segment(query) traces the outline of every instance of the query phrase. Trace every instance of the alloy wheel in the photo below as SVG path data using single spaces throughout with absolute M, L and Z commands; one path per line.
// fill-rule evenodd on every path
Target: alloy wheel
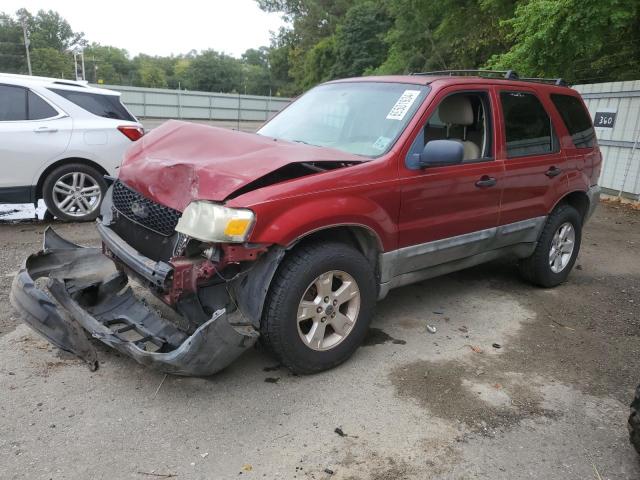
M 297 312 L 297 325 L 299 336 L 308 348 L 318 351 L 322 351 L 332 349 L 342 342 L 352 331 L 358 317 L 361 301 L 359 288 L 354 278 L 346 272 L 338 270 L 332 270 L 317 277 L 307 288 L 299 304 Z
M 61 211 L 73 217 L 83 217 L 92 213 L 99 207 L 102 196 L 102 192 L 100 186 L 95 179 L 85 173 L 79 172 L 70 172 L 59 178 L 54 185 L 52 194 L 53 200 L 57 208 Z
M 573 226 L 570 222 L 564 222 L 557 230 L 552 238 L 551 247 L 549 254 L 549 265 L 552 271 L 557 274 L 561 272 L 566 268 L 570 261 L 574 250 L 575 242 L 575 230 Z

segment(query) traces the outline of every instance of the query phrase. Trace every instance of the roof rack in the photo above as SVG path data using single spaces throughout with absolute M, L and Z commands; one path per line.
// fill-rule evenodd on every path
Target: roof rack
M 411 75 L 430 76 L 482 76 L 490 78 L 501 78 L 515 80 L 519 78 L 517 73 L 512 70 L 508 70 L 504 71 L 496 70 L 470 69 L 462 69 L 458 70 L 445 70 L 425 72 L 415 73 L 411 73 Z
M 514 70 L 493 70 L 471 69 L 463 69 L 459 70 L 447 70 L 413 73 L 409 75 L 431 76 L 478 76 L 486 78 L 491 78 L 532 82 L 550 84 L 561 86 L 568 86 L 567 82 L 560 78 L 549 79 L 545 78 L 520 77 Z
M 568 86 L 567 82 L 561 78 L 540 78 L 528 77 L 520 78 L 520 80 L 524 81 L 549 84 L 559 86 Z

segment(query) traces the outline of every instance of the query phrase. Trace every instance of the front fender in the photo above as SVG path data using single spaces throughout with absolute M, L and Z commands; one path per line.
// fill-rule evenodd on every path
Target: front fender
M 283 246 L 289 246 L 298 239 L 312 232 L 335 226 L 359 226 L 364 227 L 371 231 L 377 239 L 379 245 L 383 251 L 394 249 L 397 238 L 395 224 L 389 211 L 384 208 L 378 203 L 369 198 L 354 196 L 347 196 L 335 193 L 328 195 L 299 197 L 294 199 L 287 199 L 257 206 L 253 208 L 256 213 L 257 221 L 249 241 L 257 243 L 277 244 Z

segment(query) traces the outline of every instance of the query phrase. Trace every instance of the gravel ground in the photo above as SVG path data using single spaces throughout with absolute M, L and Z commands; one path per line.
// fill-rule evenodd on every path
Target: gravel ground
M 552 290 L 535 289 L 521 282 L 511 261 L 500 261 L 393 291 L 378 307 L 368 342 L 350 361 L 335 370 L 312 376 L 293 376 L 260 350 L 250 351 L 225 371 L 210 378 L 163 377 L 105 348 L 100 348 L 101 369 L 92 373 L 80 362 L 58 352 L 17 320 L 7 300 L 11 279 L 25 255 L 38 249 L 44 223 L 0 224 L 0 409 L 0 477 L 10 479 L 213 479 L 243 478 L 322 479 L 640 479 L 640 462 L 627 441 L 626 420 L 633 389 L 640 379 L 640 212 L 603 204 L 585 231 L 581 254 L 568 283 Z M 90 246 L 99 242 L 93 225 L 55 224 L 55 228 L 67 238 Z M 438 328 L 435 334 L 427 333 L 427 324 Z

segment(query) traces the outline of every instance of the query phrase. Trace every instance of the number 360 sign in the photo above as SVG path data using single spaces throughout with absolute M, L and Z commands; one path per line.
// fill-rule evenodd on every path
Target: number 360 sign
M 614 109 L 604 108 L 599 110 L 595 113 L 594 120 L 594 126 L 598 128 L 613 128 L 615 123 L 617 111 Z

